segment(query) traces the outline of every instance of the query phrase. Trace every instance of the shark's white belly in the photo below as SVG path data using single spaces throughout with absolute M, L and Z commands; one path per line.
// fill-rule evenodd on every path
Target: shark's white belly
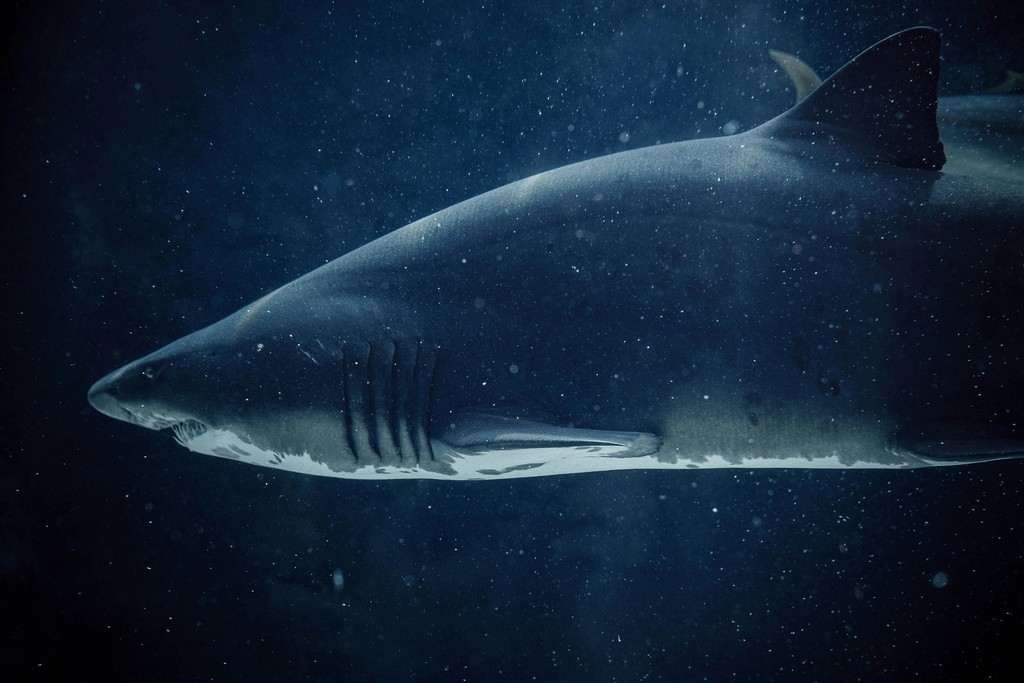
M 888 461 L 842 457 L 837 453 L 815 456 L 796 454 L 789 457 L 728 457 L 714 452 L 692 456 L 664 451 L 651 455 L 622 455 L 627 449 L 618 445 L 601 445 L 495 449 L 462 452 L 436 440 L 432 441 L 436 460 L 445 463 L 443 468 L 385 465 L 372 462 L 341 471 L 333 469 L 309 453 L 282 453 L 261 448 L 227 430 L 210 429 L 188 440 L 184 445 L 195 452 L 303 474 L 350 479 L 410 479 L 473 480 L 506 479 L 634 469 L 718 469 L 722 468 L 903 469 L 927 463 L 917 463 L 895 455 Z

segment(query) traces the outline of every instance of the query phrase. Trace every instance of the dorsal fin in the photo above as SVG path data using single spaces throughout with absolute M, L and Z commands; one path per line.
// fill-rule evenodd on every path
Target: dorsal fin
M 810 66 L 794 55 L 782 51 L 769 49 L 769 54 L 772 58 L 786 74 L 793 84 L 796 91 L 795 105 L 805 99 L 822 84 L 822 80 Z
M 859 145 L 879 160 L 905 167 L 933 170 L 941 169 L 945 159 L 936 124 L 937 90 L 940 39 L 937 30 L 926 27 L 915 27 L 895 34 L 870 47 L 827 79 L 805 99 L 789 110 L 761 127 L 761 133 L 777 138 L 826 136 Z

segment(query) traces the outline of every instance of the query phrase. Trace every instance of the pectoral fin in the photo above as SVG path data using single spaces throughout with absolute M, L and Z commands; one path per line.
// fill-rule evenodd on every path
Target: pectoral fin
M 505 475 L 528 476 L 527 472 L 543 468 L 546 474 L 569 473 L 576 470 L 580 461 L 590 458 L 629 458 L 655 454 L 661 446 L 661 440 L 654 433 L 607 431 L 561 426 L 502 415 L 479 413 L 466 413 L 457 416 L 444 431 L 441 441 L 464 465 L 454 465 L 458 471 L 471 466 L 476 473 L 488 477 Z
M 1010 425 L 963 422 L 945 422 L 908 428 L 897 436 L 897 446 L 934 464 L 946 464 L 953 465 L 1023 457 L 1024 453 L 1024 433 L 1018 428 Z

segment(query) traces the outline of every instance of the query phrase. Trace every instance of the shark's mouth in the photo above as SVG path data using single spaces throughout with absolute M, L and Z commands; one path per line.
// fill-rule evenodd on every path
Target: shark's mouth
M 207 425 L 197 420 L 191 419 L 188 419 L 169 425 L 173 432 L 174 440 L 181 446 L 188 447 L 189 442 L 198 437 L 206 433 L 209 429 Z

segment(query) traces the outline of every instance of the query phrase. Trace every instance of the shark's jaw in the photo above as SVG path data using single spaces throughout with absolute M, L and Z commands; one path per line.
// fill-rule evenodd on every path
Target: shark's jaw
M 189 443 L 208 432 L 209 428 L 206 424 L 194 419 L 187 419 L 171 425 L 170 428 L 173 432 L 175 441 L 180 445 L 189 448 Z
M 116 399 L 110 392 L 97 391 L 95 385 L 89 396 L 89 402 L 98 411 L 110 417 L 135 425 L 154 430 L 173 429 L 177 433 L 178 428 L 187 425 L 203 425 L 199 421 L 176 414 L 172 411 L 164 410 L 147 405 L 129 405 Z

